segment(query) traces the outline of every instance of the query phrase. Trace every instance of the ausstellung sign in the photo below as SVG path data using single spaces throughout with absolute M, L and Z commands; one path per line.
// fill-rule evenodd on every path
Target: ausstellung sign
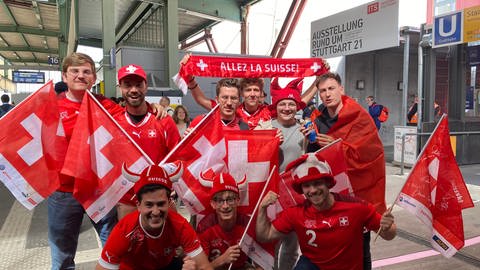
M 311 23 L 311 57 L 317 57 L 328 58 L 353 54 L 397 46 L 399 45 L 399 28 L 398 24 L 399 8 L 399 0 L 384 0 L 371 2 L 343 12 L 324 18 L 318 20 Z

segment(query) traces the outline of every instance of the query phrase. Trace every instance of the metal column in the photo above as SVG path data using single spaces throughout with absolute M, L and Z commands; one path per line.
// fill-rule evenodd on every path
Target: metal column
M 115 44 L 115 27 L 114 16 L 115 4 L 115 0 L 102 0 L 102 37 L 103 59 L 103 72 L 105 92 L 104 95 L 108 97 L 116 96 L 116 74 L 115 55 L 116 51 Z
M 409 91 L 408 82 L 409 76 L 408 72 L 409 68 L 409 50 L 410 34 L 408 33 L 408 29 L 403 31 L 404 41 L 405 39 L 404 45 L 403 66 L 403 88 L 402 105 L 402 109 L 401 111 L 402 115 L 401 120 L 402 118 L 401 124 L 406 127 L 407 119 L 407 109 L 408 89 Z M 421 101 L 420 96 L 419 97 L 419 110 Z
M 173 88 L 173 81 L 169 78 L 171 78 L 178 72 L 179 66 L 178 67 L 179 58 L 178 60 L 179 55 L 178 46 L 179 42 L 178 37 L 178 0 L 170 0 L 166 1 L 167 5 L 166 12 L 166 20 L 164 32 L 166 35 L 167 42 L 166 43 L 166 58 L 168 70 L 167 71 L 167 78 L 169 87 Z

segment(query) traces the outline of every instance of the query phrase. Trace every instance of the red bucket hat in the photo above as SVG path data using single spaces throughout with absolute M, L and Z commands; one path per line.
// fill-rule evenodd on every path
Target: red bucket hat
M 305 103 L 301 101 L 301 95 L 303 83 L 303 78 L 298 78 L 289 82 L 284 88 L 281 88 L 278 83 L 278 78 L 273 78 L 271 82 L 270 87 L 272 99 L 272 103 L 270 109 L 276 111 L 276 107 L 279 101 L 286 99 L 291 99 L 295 101 L 297 105 L 298 110 L 302 109 L 306 107 Z
M 141 77 L 142 79 L 146 81 L 146 74 L 144 70 L 141 66 L 134 64 L 130 64 L 120 68 L 118 71 L 118 82 L 120 82 L 120 80 L 127 76 L 134 75 Z
M 134 188 L 135 195 L 144 186 L 150 184 L 157 184 L 161 185 L 172 191 L 172 182 L 176 182 L 180 178 L 183 173 L 183 165 L 180 161 L 176 163 L 170 163 L 162 164 L 161 166 L 153 165 L 147 167 L 139 174 L 134 173 L 128 170 L 125 163 L 123 164 L 122 169 L 122 175 L 128 180 L 135 183 Z
M 241 186 L 242 188 L 246 183 L 246 176 L 241 181 L 237 183 L 237 181 L 228 173 L 221 173 L 215 174 L 210 169 L 209 171 L 200 173 L 200 181 L 202 185 L 207 187 L 211 187 L 210 194 L 210 198 L 213 198 L 216 193 L 224 191 L 231 191 L 239 195 Z
M 328 188 L 332 188 L 336 183 L 329 165 L 326 161 L 318 159 L 314 153 L 308 153 L 293 161 L 286 166 L 286 172 L 292 170 L 292 174 L 293 178 L 292 186 L 295 191 L 300 194 L 304 194 L 301 187 L 302 183 L 308 182 L 313 180 L 324 179 Z

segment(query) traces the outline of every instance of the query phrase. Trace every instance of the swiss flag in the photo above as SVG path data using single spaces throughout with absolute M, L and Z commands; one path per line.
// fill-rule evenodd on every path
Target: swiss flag
M 431 228 L 432 235 L 430 240 L 433 247 L 446 257 L 452 257 L 458 250 L 464 246 L 464 236 L 462 215 L 461 210 L 465 208 L 474 207 L 473 203 L 453 154 L 450 141 L 447 115 L 443 115 L 436 128 L 424 148 L 406 181 L 395 203 L 417 216 L 426 225 Z
M 131 171 L 138 173 L 151 163 L 136 144 L 131 140 L 125 132 L 102 107 L 91 93 L 87 91 L 83 99 L 78 117 L 68 149 L 62 173 L 75 178 L 74 191 L 74 196 L 83 206 L 91 219 L 97 222 L 109 212 L 126 192 L 134 185 L 122 176 L 121 167 L 124 162 Z
M 336 185 L 330 189 L 330 191 L 344 194 L 355 195 L 347 173 L 347 168 L 346 161 L 342 147 L 342 139 L 338 139 L 317 151 L 315 154 L 318 158 L 327 161 L 330 166 L 336 182 Z M 281 179 L 279 183 L 279 201 L 281 208 L 280 210 L 303 203 L 305 197 L 297 193 L 292 187 L 293 179 L 291 175 L 292 171 L 285 171 L 280 176 Z
M 0 175 L 0 179 L 10 191 L 26 208 L 31 209 L 56 190 L 59 186 L 58 173 L 62 166 L 67 147 L 67 143 L 59 116 L 56 98 L 53 83 L 50 81 L 29 96 L 0 119 Z

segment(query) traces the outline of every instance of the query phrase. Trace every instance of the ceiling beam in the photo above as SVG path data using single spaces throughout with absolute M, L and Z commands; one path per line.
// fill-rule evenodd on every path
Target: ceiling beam
M 0 47 L 0 51 L 7 51 L 26 52 L 34 52 L 41 53 L 54 54 L 58 54 L 58 50 L 56 49 L 49 49 L 38 47 L 28 47 L 14 46 L 10 46 L 8 47 Z
M 116 30 L 116 43 L 118 43 L 124 39 L 124 38 L 138 22 L 138 21 L 142 19 L 143 15 L 151 8 L 151 4 L 145 2 L 141 2 L 134 8 L 133 12 L 130 13 L 130 16 L 123 21 Z
M 186 13 L 190 15 L 195 16 L 206 18 L 212 20 L 226 20 L 236 22 L 238 23 L 241 22 L 241 8 L 236 0 L 224 0 L 222 1 L 212 0 L 194 1 L 188 0 L 178 0 L 178 7 L 180 11 L 182 10 Z
M 36 28 L 23 26 L 16 26 L 12 25 L 0 24 L 0 32 L 17 33 L 26 34 L 37 35 L 54 37 L 58 37 L 60 34 L 59 32 L 55 31 Z
M 93 38 L 85 38 L 79 37 L 78 44 L 81 45 L 87 46 L 91 47 L 102 48 L 103 44 L 101 39 Z
M 0 69 L 12 69 L 16 70 L 23 69 L 40 70 L 40 71 L 45 70 L 57 71 L 59 70 L 59 66 L 39 66 L 41 65 L 35 66 L 17 65 L 0 65 Z

